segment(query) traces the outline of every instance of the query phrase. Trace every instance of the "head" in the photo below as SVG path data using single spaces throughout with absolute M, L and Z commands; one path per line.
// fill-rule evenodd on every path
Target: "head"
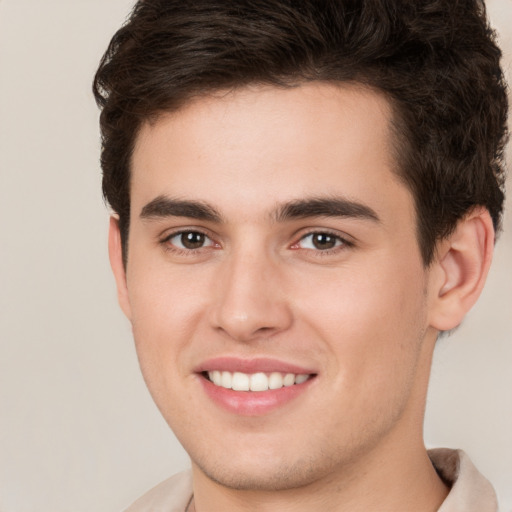
M 143 375 L 158 406 L 199 469 L 212 480 L 237 489 L 284 490 L 312 484 L 341 469 L 354 475 L 393 454 L 407 459 L 421 444 L 421 426 L 432 352 L 438 332 L 456 326 L 482 289 L 503 204 L 501 156 L 504 141 L 506 102 L 497 49 L 480 3 L 468 1 L 396 2 L 194 1 L 146 0 L 138 3 L 126 25 L 115 35 L 96 76 L 95 91 L 102 110 L 104 194 L 118 218 L 111 221 L 110 252 L 122 307 L 131 322 Z M 244 386 L 269 387 L 275 378 L 278 390 L 243 392 Z
M 126 260 L 130 218 L 130 171 L 133 148 L 141 126 L 165 112 L 173 112 L 194 99 L 214 91 L 236 89 L 252 84 L 267 84 L 286 88 L 313 81 L 332 83 L 358 83 L 372 88 L 385 95 L 393 111 L 394 147 L 397 174 L 410 190 L 415 200 L 418 241 L 425 264 L 431 263 L 437 241 L 450 233 L 460 219 L 477 206 L 487 208 L 498 233 L 503 205 L 504 178 L 502 164 L 507 108 L 506 94 L 499 62 L 501 55 L 487 22 L 483 3 L 477 0 L 420 2 L 358 1 L 295 2 L 285 1 L 237 2 L 235 10 L 231 2 L 217 1 L 184 2 L 151 0 L 137 3 L 127 23 L 114 35 L 94 80 L 94 92 L 101 109 L 103 190 L 106 200 L 118 215 Z

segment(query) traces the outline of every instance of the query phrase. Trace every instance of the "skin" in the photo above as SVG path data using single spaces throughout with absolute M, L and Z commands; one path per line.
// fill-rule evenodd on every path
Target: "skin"
M 392 111 L 383 96 L 364 88 L 313 83 L 290 89 L 254 87 L 206 96 L 141 128 L 133 155 L 128 263 L 123 267 L 117 219 L 111 219 L 110 254 L 121 306 L 131 322 L 142 372 L 155 402 L 191 458 L 194 481 L 194 506 L 197 511 L 218 510 L 323 510 L 336 511 L 437 510 L 448 492 L 428 460 L 422 437 L 422 425 L 432 353 L 439 330 L 455 328 L 479 295 L 490 263 L 493 235 L 488 212 L 476 209 L 460 224 L 451 237 L 439 243 L 436 261 L 425 269 L 418 248 L 413 197 L 396 176 L 389 126 Z M 205 393 L 196 369 L 205 359 L 223 356 L 243 358 L 269 357 L 311 369 L 316 374 L 305 392 L 267 414 L 239 415 L 218 406 Z M 298 218 L 278 218 L 285 203 L 334 197 L 370 208 L 378 219 L 350 214 L 341 216 L 315 215 Z M 147 205 L 162 197 L 209 205 L 221 218 L 209 219 L 163 214 L 141 215 Z M 180 230 L 205 234 L 205 246 L 195 249 L 180 248 Z M 337 242 L 331 251 L 312 245 L 311 232 L 328 233 Z

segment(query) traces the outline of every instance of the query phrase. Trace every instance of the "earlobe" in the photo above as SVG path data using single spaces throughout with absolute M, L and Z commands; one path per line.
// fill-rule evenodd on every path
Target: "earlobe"
M 492 221 L 487 210 L 482 207 L 474 210 L 459 222 L 454 232 L 447 238 L 439 243 L 436 260 L 431 273 L 430 292 L 431 305 L 430 310 L 430 325 L 441 332 L 453 329 L 461 323 L 465 315 L 476 302 L 483 288 L 491 263 L 494 245 L 494 230 Z
M 122 245 L 118 219 L 112 215 L 110 218 L 108 248 L 109 246 L 109 256 L 111 267 L 116 281 L 118 300 L 119 304 L 122 310 L 129 320 L 131 320 L 131 309 L 128 294 L 125 267 L 124 268 Z

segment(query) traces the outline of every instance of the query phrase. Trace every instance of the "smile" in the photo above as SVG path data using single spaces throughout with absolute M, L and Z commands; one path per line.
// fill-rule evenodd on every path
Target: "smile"
M 309 374 L 301 374 L 274 372 L 269 373 L 259 372 L 250 374 L 246 373 L 214 370 L 216 371 L 211 371 L 205 372 L 208 380 L 216 386 L 237 391 L 243 391 L 260 392 L 279 389 L 285 387 L 289 387 L 301 384 L 307 381 L 312 376 Z
M 207 397 L 215 404 L 228 413 L 238 416 L 254 417 L 270 414 L 274 411 L 299 403 L 300 397 L 311 397 L 311 390 L 317 387 L 319 373 L 315 367 L 294 364 L 293 362 L 273 358 L 257 357 L 249 359 L 227 356 L 210 358 L 202 362 L 194 369 L 194 373 L 199 377 L 198 382 Z

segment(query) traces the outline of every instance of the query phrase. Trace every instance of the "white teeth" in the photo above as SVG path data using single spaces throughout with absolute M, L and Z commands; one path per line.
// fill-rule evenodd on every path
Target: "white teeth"
M 268 381 L 268 385 L 269 389 L 278 389 L 282 387 L 283 387 L 283 378 L 282 374 L 277 372 L 274 372 L 270 374 Z
M 308 374 L 300 374 L 295 376 L 295 384 L 300 384 L 308 380 L 309 376 Z
M 279 372 L 273 372 L 268 375 L 262 372 L 251 374 L 247 374 L 240 372 L 233 372 L 216 370 L 208 372 L 209 379 L 217 386 L 223 387 L 227 389 L 232 389 L 236 391 L 252 391 L 254 392 L 272 390 L 301 384 L 305 382 L 310 378 L 310 374 L 292 374 L 294 373 L 283 374 Z
M 221 372 L 219 371 L 214 371 L 213 374 L 212 379 L 214 383 L 218 386 L 222 385 L 221 384 Z
M 223 371 L 222 373 L 221 386 L 225 388 L 230 389 L 232 388 L 232 375 L 231 373 L 227 371 Z
M 257 374 L 252 374 L 250 377 L 250 390 L 253 391 L 264 391 L 268 390 L 268 380 L 267 376 L 263 373 L 255 373 Z
M 290 373 L 288 374 L 286 374 L 283 380 L 283 385 L 286 387 L 292 386 L 295 382 L 295 375 Z
M 234 372 L 232 379 L 232 389 L 236 391 L 249 391 L 250 387 L 249 379 L 249 375 L 239 372 Z

